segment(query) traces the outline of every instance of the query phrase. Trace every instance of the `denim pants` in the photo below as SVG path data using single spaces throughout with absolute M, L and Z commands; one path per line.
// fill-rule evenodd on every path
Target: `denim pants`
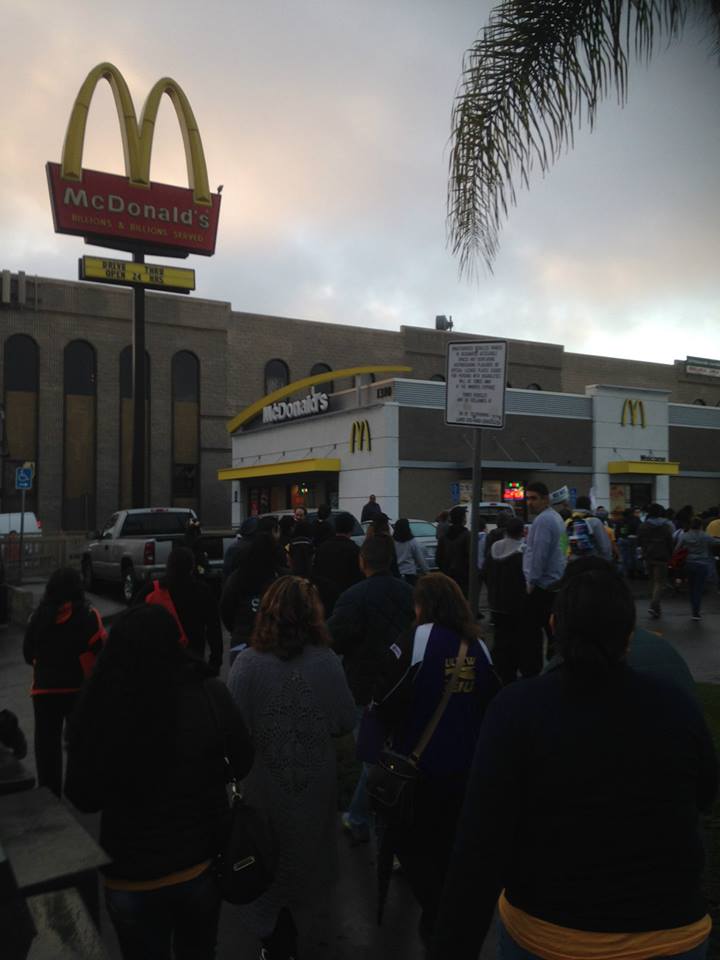
M 703 592 L 710 569 L 708 564 L 704 562 L 692 561 L 687 561 L 686 567 L 692 612 L 692 616 L 699 616 Z
M 498 920 L 498 935 L 497 956 L 498 960 L 543 960 L 539 956 L 524 949 L 513 940 L 501 920 Z M 661 960 L 705 960 L 708 946 L 708 939 L 698 946 L 689 951 L 664 957 Z
M 150 891 L 127 891 L 106 889 L 105 894 L 108 911 L 117 934 L 123 960 L 211 960 L 215 957 L 217 934 L 221 903 L 219 889 L 210 869 L 191 880 Z

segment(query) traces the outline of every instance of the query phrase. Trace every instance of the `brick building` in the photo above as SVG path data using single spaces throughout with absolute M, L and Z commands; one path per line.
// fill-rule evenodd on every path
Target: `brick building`
M 451 485 L 467 477 L 470 452 L 463 431 L 443 427 L 441 409 L 447 333 L 410 326 L 388 331 L 237 312 L 226 302 L 148 292 L 147 303 L 149 501 L 155 505 L 193 505 L 207 527 L 228 525 L 231 500 L 237 498 L 236 516 L 249 510 L 248 483 L 227 485 L 217 475 L 237 460 L 227 425 L 236 414 L 275 389 L 314 374 L 353 367 L 395 364 L 412 368 L 404 379 L 429 383 L 428 388 L 399 387 L 415 400 L 398 404 L 399 458 L 405 464 L 398 488 L 399 508 L 419 516 L 421 487 L 435 510 L 448 503 Z M 131 293 L 125 289 L 4 273 L 0 299 L 0 400 L 3 404 L 5 432 L 0 513 L 19 509 L 14 486 L 15 467 L 29 460 L 36 464 L 36 481 L 28 503 L 48 529 L 91 530 L 117 508 L 129 505 L 131 431 Z M 546 477 L 549 483 L 575 478 L 581 493 L 594 483 L 591 452 L 592 419 L 548 414 L 558 394 L 584 398 L 589 384 L 621 384 L 624 390 L 660 390 L 669 409 L 669 457 L 680 461 L 680 472 L 670 480 L 669 496 L 673 504 L 690 500 L 700 507 L 720 500 L 720 378 L 712 364 L 699 373 L 684 360 L 670 365 L 567 353 L 561 345 L 510 340 L 508 381 L 518 412 L 501 434 L 487 436 L 488 479 Z M 335 381 L 326 388 L 333 396 L 368 387 L 369 377 Z M 289 476 L 286 485 L 287 505 L 296 494 Z

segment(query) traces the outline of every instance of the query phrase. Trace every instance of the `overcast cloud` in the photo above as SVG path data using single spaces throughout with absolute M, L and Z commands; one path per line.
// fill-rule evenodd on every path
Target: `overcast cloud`
M 200 126 L 212 185 L 224 184 L 217 253 L 213 259 L 191 258 L 198 275 L 198 295 L 230 301 L 235 309 L 386 328 L 407 324 L 433 326 L 436 313 L 453 314 L 457 330 L 564 343 L 567 349 L 668 362 L 688 354 L 720 358 L 720 69 L 698 29 L 657 54 L 650 66 L 632 66 L 627 108 L 604 104 L 594 132 L 581 131 L 572 150 L 543 178 L 538 174 L 503 228 L 495 273 L 463 281 L 445 245 L 445 202 L 450 111 L 464 53 L 487 19 L 489 4 L 467 0 L 266 0 L 125 2 L 0 2 L 5 43 L 0 70 L 3 93 L 3 136 L 0 140 L 0 267 L 74 279 L 82 241 L 53 234 L 44 163 L 58 159 L 74 96 L 90 68 L 104 59 L 116 64 L 128 81 L 138 112 L 153 81 L 172 75 L 188 94 Z M 98 86 L 88 126 L 84 166 L 123 174 L 120 135 L 108 85 Z M 186 184 L 184 156 L 170 102 L 160 109 L 152 167 L 153 180 Z

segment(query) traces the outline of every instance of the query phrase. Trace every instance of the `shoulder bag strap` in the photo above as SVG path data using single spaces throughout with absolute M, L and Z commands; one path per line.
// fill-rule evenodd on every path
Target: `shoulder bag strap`
M 451 697 L 456 691 L 461 670 L 465 663 L 469 645 L 467 639 L 463 638 L 460 645 L 455 665 L 447 684 L 442 698 L 435 710 L 420 739 L 411 753 L 410 758 L 413 763 L 417 764 L 423 752 L 429 743 L 443 715 Z
M 219 736 L 221 741 L 223 757 L 227 776 L 227 781 L 231 784 L 234 795 L 238 790 L 238 780 L 229 757 L 227 747 L 227 732 L 222 726 L 216 704 L 206 685 L 207 684 L 203 684 L 203 688 Z

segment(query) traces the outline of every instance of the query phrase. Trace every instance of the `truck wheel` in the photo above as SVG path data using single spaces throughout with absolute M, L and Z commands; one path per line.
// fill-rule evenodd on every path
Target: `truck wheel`
M 137 589 L 138 584 L 135 578 L 134 571 L 132 565 L 128 564 L 122 569 L 121 588 L 122 598 L 127 605 L 130 605 Z
M 97 586 L 92 567 L 92 561 L 88 558 L 84 558 L 81 567 L 81 572 L 84 590 L 88 592 L 93 592 Z

